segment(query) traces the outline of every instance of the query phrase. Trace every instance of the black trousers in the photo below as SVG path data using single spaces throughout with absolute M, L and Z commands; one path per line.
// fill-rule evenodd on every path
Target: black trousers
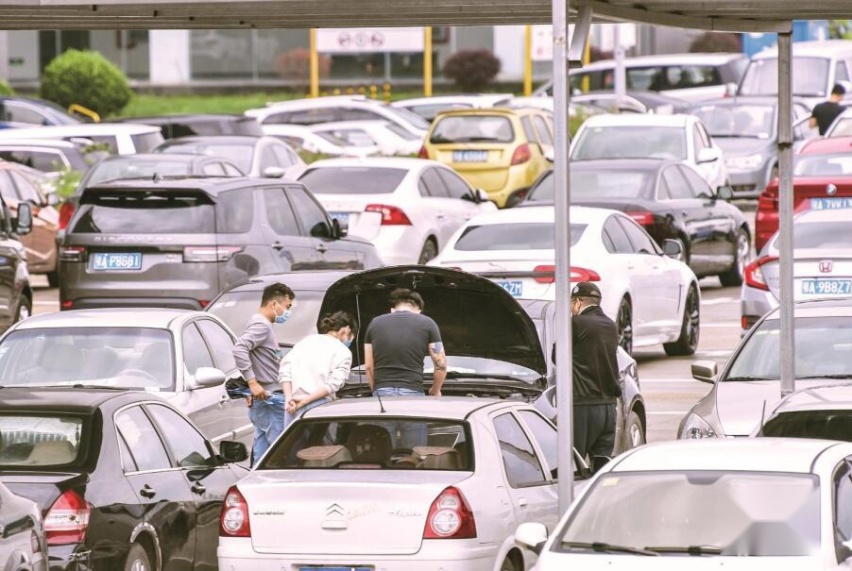
M 574 446 L 582 458 L 589 457 L 593 471 L 597 471 L 602 466 L 612 457 L 615 443 L 616 419 L 616 404 L 593 404 L 589 405 L 574 405 L 573 410 L 573 436 Z

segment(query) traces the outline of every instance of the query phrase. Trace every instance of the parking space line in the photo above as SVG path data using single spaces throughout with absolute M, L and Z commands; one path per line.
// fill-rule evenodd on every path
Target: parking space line
M 645 413 L 649 416 L 681 416 L 685 415 L 687 411 L 648 411 Z
M 711 299 L 701 300 L 701 305 L 718 305 L 730 303 L 739 303 L 740 299 L 738 298 L 715 298 Z

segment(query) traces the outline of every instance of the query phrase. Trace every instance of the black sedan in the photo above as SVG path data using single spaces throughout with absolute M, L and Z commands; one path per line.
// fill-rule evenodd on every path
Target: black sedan
M 241 443 L 222 441 L 218 452 L 180 412 L 155 394 L 70 387 L 17 389 L 0 387 L 0 479 L 13 493 L 37 502 L 43 515 L 50 568 L 63 570 L 116 569 L 217 569 L 219 512 L 226 491 L 248 471 L 236 463 L 247 459 L 246 447 Z
M 742 285 L 745 267 L 751 258 L 751 231 L 747 220 L 739 208 L 727 202 L 732 196 L 731 188 L 721 187 L 716 193 L 696 171 L 678 161 L 647 159 L 619 159 L 574 162 L 571 167 L 571 204 L 576 205 L 608 208 L 625 212 L 645 228 L 658 244 L 662 245 L 667 238 L 681 242 L 685 260 L 698 277 L 718 275 L 723 286 Z M 546 172 L 535 184 L 523 204 L 538 205 L 554 202 L 554 189 L 552 172 Z

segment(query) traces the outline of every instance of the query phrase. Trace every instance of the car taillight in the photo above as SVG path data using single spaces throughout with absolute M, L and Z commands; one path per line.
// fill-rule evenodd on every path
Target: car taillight
M 428 159 L 429 158 L 428 151 L 425 146 L 422 146 L 419 151 L 418 154 L 418 158 L 424 159 Z
M 755 215 L 755 247 L 756 251 L 760 251 L 766 243 L 777 230 L 779 222 L 778 203 L 778 196 L 777 189 L 773 189 L 768 188 L 759 195 L 757 209 Z
M 382 214 L 381 225 L 411 225 L 411 222 L 403 210 L 395 206 L 378 204 L 368 204 L 365 209 L 366 212 L 376 212 Z
M 67 490 L 52 505 L 44 519 L 44 527 L 47 545 L 65 545 L 85 542 L 86 533 L 90 515 L 90 506 L 79 494 L 72 490 Z
M 531 159 L 531 154 L 530 149 L 528 144 L 522 144 L 516 148 L 512 156 L 511 165 L 519 165 L 525 163 Z
M 627 215 L 631 217 L 634 221 L 643 226 L 648 226 L 653 224 L 654 218 L 653 213 L 645 211 L 637 211 L 635 212 L 627 212 Z
M 758 211 L 771 212 L 778 212 L 778 194 L 776 189 L 766 189 L 758 196 Z
M 243 247 L 229 246 L 206 246 L 202 247 L 185 247 L 183 254 L 183 262 L 224 262 L 230 260 L 233 255 L 242 251 Z
M 456 488 L 451 486 L 445 489 L 434 501 L 430 507 L 423 535 L 423 539 L 469 539 L 477 537 L 475 521 L 473 513 L 461 492 Z
M 220 518 L 220 536 L 229 537 L 251 537 L 251 532 L 247 502 L 239 491 L 236 486 L 232 486 L 228 491 L 223 502 Z
M 540 265 L 533 268 L 533 279 L 538 283 L 547 284 L 551 284 L 555 282 L 555 266 L 551 265 Z M 600 281 L 600 276 L 595 271 L 580 267 L 571 267 L 570 272 L 570 282 L 591 281 Z
M 779 257 L 771 256 L 763 256 L 748 264 L 745 269 L 745 280 L 746 286 L 765 291 L 769 291 L 769 288 L 762 271 L 763 266 L 768 263 L 777 261 Z
M 65 262 L 84 262 L 85 260 L 86 248 L 81 246 L 64 246 L 59 248 L 59 252 L 58 256 L 60 261 Z
M 600 277 L 598 273 L 589 269 L 578 267 L 572 267 L 570 274 L 570 282 L 581 282 L 586 281 L 593 282 L 600 281 Z
M 61 206 L 59 212 L 59 217 L 58 226 L 60 230 L 66 229 L 75 211 L 74 205 L 66 201 Z
M 65 300 L 61 302 L 61 309 L 66 310 L 68 310 L 73 309 L 74 305 L 74 301 L 72 300 Z

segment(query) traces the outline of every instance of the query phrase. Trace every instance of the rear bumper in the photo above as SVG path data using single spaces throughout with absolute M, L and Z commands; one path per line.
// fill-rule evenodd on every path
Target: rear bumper
M 82 545 L 67 545 L 65 546 L 52 546 L 48 548 L 49 560 L 48 562 L 50 571 L 92 571 L 93 567 L 92 565 L 91 552 Z
M 186 298 L 158 297 L 134 298 L 136 297 L 100 297 L 98 298 L 83 298 L 68 301 L 73 301 L 73 306 L 67 308 L 61 305 L 59 309 L 85 309 L 108 308 L 131 308 L 135 307 L 144 308 L 157 308 L 201 310 L 202 306 L 198 300 Z M 61 298 L 64 303 L 65 298 Z
M 744 286 L 741 295 L 741 316 L 746 323 L 752 324 L 765 314 L 778 307 L 778 302 L 773 293 Z M 744 333 L 751 327 L 743 328 Z

